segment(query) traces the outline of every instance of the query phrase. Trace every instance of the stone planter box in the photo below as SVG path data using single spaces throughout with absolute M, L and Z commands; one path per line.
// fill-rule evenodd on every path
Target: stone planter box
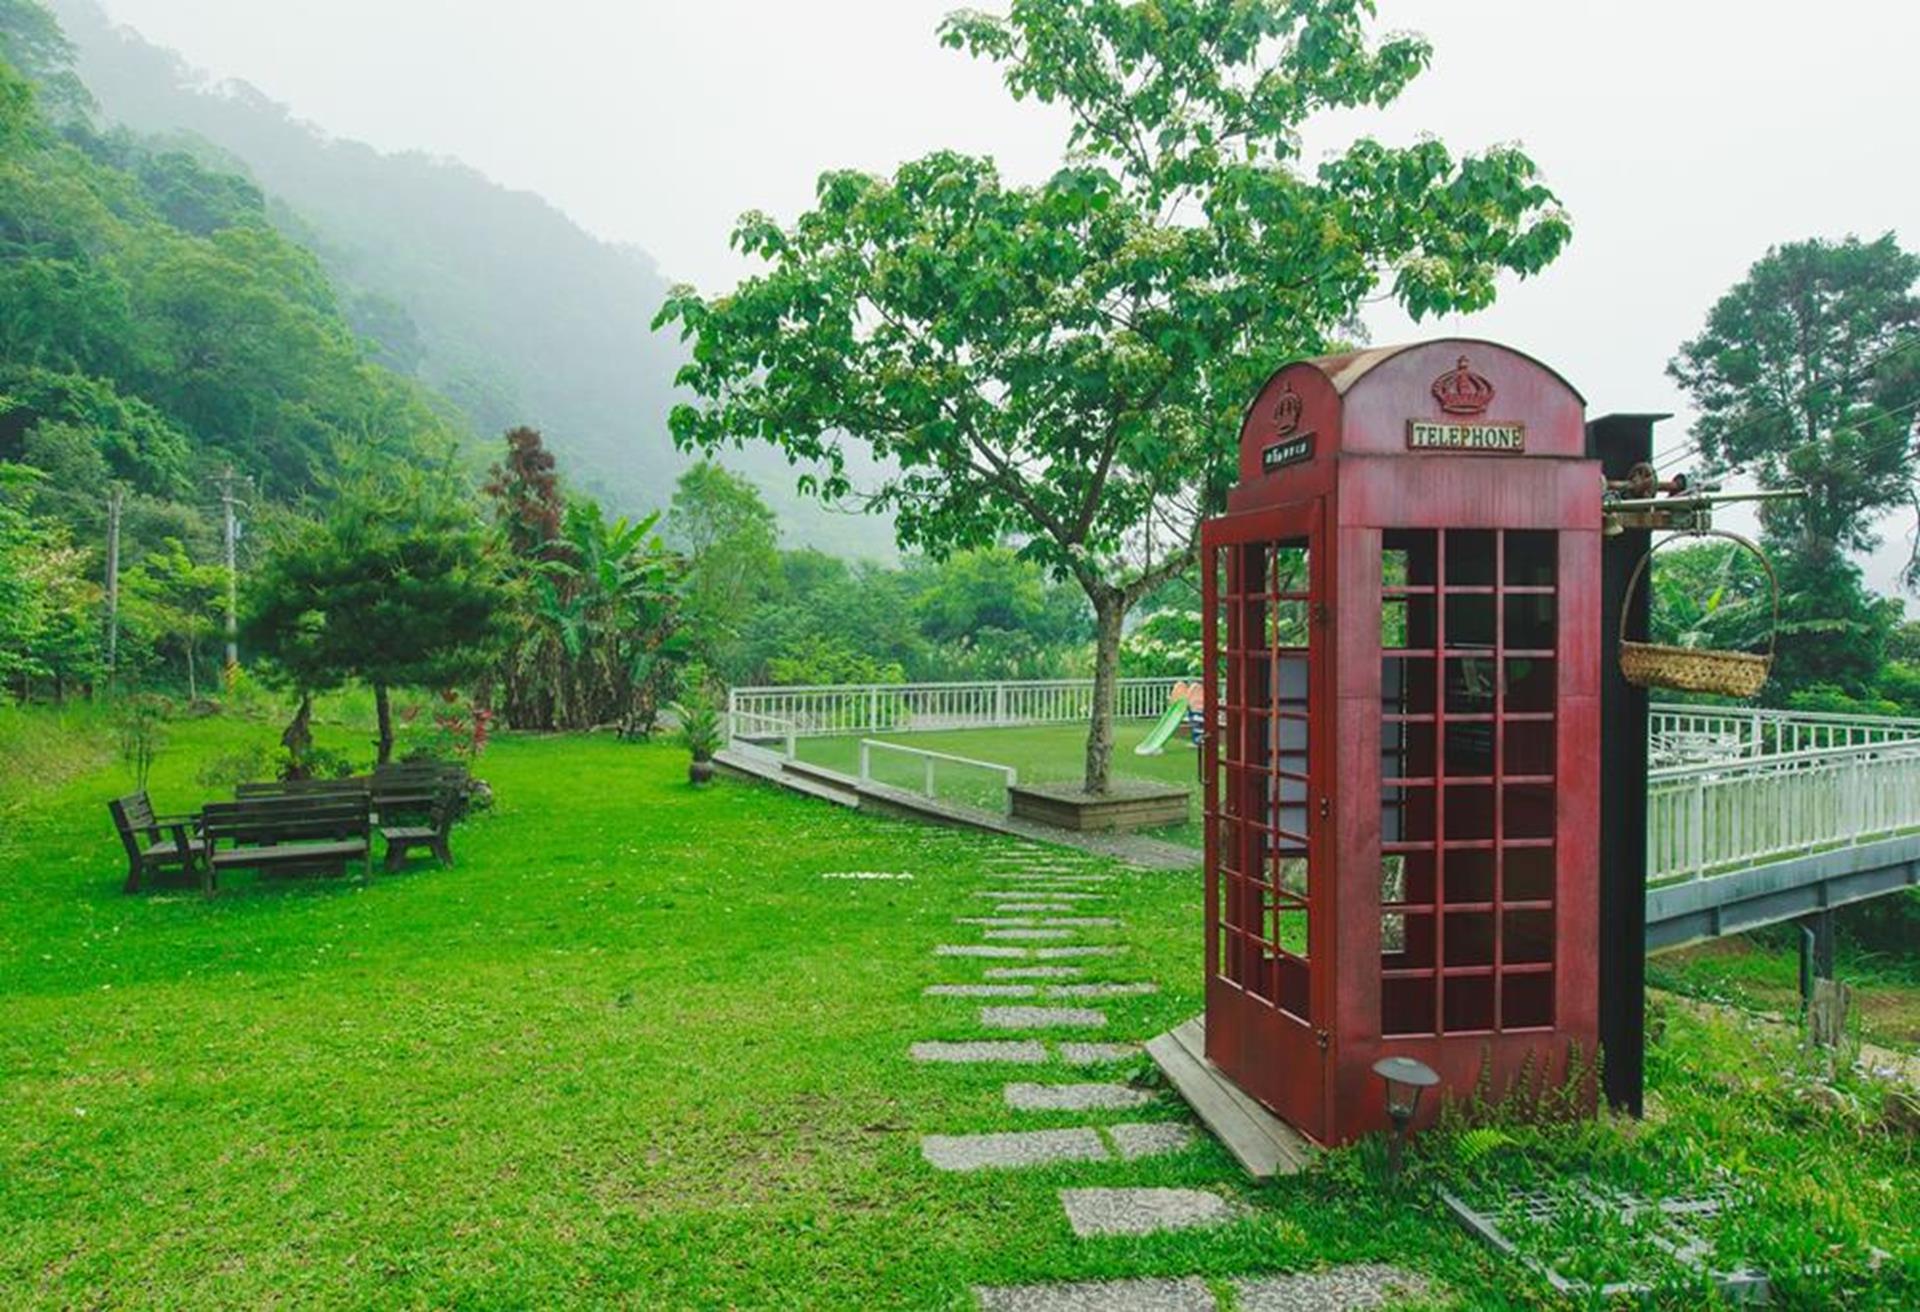
M 1090 798 L 1075 785 L 1019 785 L 1008 788 L 1012 814 L 1016 818 L 1076 831 L 1126 831 L 1184 823 L 1189 814 L 1189 792 L 1186 788 L 1116 782 L 1107 796 Z

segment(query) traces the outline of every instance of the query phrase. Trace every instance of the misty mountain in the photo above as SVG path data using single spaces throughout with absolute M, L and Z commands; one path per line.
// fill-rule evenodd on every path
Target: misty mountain
M 541 427 L 573 484 L 623 513 L 663 508 L 687 459 L 674 450 L 666 426 L 681 345 L 649 328 L 669 283 L 645 252 L 597 240 L 540 197 L 504 188 L 458 161 L 413 153 L 391 154 L 328 135 L 244 83 L 211 84 L 175 54 L 113 24 L 93 0 L 50 0 L 79 54 L 78 71 L 106 118 L 145 133 L 177 136 L 181 147 L 251 176 L 267 195 L 273 224 L 318 255 L 342 296 L 346 317 L 388 367 L 417 377 L 455 403 L 488 440 L 515 423 Z M 794 471 L 773 451 L 730 454 L 727 461 L 761 486 L 790 540 L 847 555 L 885 558 L 894 554 L 889 527 L 879 520 L 825 511 L 794 490 Z

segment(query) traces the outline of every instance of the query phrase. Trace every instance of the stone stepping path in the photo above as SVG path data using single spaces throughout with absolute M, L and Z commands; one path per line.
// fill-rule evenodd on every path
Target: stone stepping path
M 1151 1103 L 1155 1098 L 1151 1093 L 1122 1084 L 1088 1083 L 1054 1084 L 1028 1083 L 1009 1083 L 1002 1092 L 1007 1106 L 1013 1110 L 1039 1111 L 1129 1110 Z
M 1161 1232 L 1221 1226 L 1239 1218 L 1243 1211 L 1224 1196 L 1208 1190 L 1165 1188 L 1076 1188 L 1060 1190 L 1060 1198 L 1071 1228 L 1078 1237 L 1121 1235 L 1137 1236 Z
M 1014 1005 L 982 1007 L 979 1020 L 984 1027 L 1002 1029 L 1085 1028 L 1103 1028 L 1107 1022 L 1105 1014 L 1098 1010 L 1083 1008 L 1064 1008 Z
M 917 1042 L 911 1045 L 910 1054 L 914 1061 L 970 1064 L 974 1063 L 1005 1062 L 1024 1064 L 1043 1064 L 1049 1059 L 1045 1045 L 1035 1040 L 1022 1041 L 979 1041 L 959 1042 L 931 1041 Z
M 1038 1039 L 1008 1040 L 919 1041 L 910 1045 L 910 1056 L 916 1061 L 964 1064 L 994 1063 L 1041 1064 L 1049 1061 L 1047 1045 Z M 1056 1045 L 1058 1060 L 1067 1065 L 1084 1067 L 1123 1061 L 1136 1056 L 1142 1049 L 1136 1044 L 1062 1042 Z
M 1108 1128 L 1115 1149 L 1123 1160 L 1130 1161 L 1180 1152 L 1191 1146 L 1195 1139 L 1192 1127 L 1182 1122 L 1151 1122 L 1115 1125 Z
M 1044 986 L 1013 983 L 939 984 L 927 986 L 923 991 L 926 996 L 971 998 L 988 997 L 1006 997 L 1091 998 L 1150 995 L 1158 992 L 1158 985 L 1148 982 L 1098 982 Z M 1019 971 L 986 972 L 989 976 L 1020 977 L 1038 973 L 1044 977 L 1064 971 L 1070 974 L 1079 974 L 1078 968 L 1033 968 Z
M 1128 1060 L 1143 1051 L 1141 1045 L 1132 1043 L 1063 1042 L 1059 1046 L 1060 1059 L 1070 1065 L 1085 1066 L 1105 1064 Z
M 1238 1312 L 1351 1312 L 1388 1307 L 1404 1298 L 1425 1296 L 1429 1291 L 1428 1283 L 1418 1276 L 1387 1264 L 1356 1264 L 1315 1272 L 1233 1281 Z
M 1051 986 L 1045 990 L 1046 996 L 1053 998 L 1073 998 L 1139 996 L 1158 994 L 1159 986 L 1151 982 L 1099 982 Z
M 1117 955 L 1127 950 L 1124 945 L 1089 945 L 1031 948 L 996 944 L 950 945 L 939 945 L 934 949 L 935 955 L 951 957 L 1062 959 L 1084 957 Z
M 1237 1312 L 1354 1312 L 1387 1307 L 1404 1298 L 1422 1296 L 1429 1290 L 1426 1282 L 1414 1274 L 1383 1264 L 1354 1264 L 1320 1272 L 1234 1281 L 1232 1285 Z M 1218 1304 L 1203 1280 L 1192 1276 L 975 1288 L 983 1312 L 1218 1312 Z
M 1171 1135 L 1146 1133 L 1159 1128 L 1151 1124 L 1119 1124 L 1099 1129 L 1084 1127 L 949 1136 L 928 1134 L 921 1139 L 922 1156 L 934 1168 L 950 1171 L 1013 1169 L 1075 1161 L 1133 1161 L 1149 1155 L 1164 1155 L 1183 1150 L 1191 1140 L 1190 1133 L 1175 1143 Z
M 1206 1284 L 1196 1276 L 1176 1279 L 1153 1278 L 1005 1287 L 977 1287 L 974 1291 L 984 1312 L 1216 1312 L 1216 1303 Z
M 935 1168 L 948 1171 L 1021 1168 L 1073 1161 L 1110 1161 L 1107 1148 L 1095 1130 L 1083 1128 L 952 1136 L 928 1135 L 921 1139 L 922 1156 Z
M 1056 901 L 1090 901 L 1107 899 L 1110 894 L 1073 891 L 1023 889 L 1019 890 L 990 890 L 976 891 L 973 895 L 977 898 L 1001 900 L 1021 898 L 1043 897 Z
M 924 991 L 927 996 L 973 998 L 988 997 L 1017 997 L 1028 998 L 1037 996 L 1039 990 L 1037 986 L 1028 984 L 940 984 L 928 986 Z
M 1063 917 L 1043 917 L 1021 916 L 1009 917 L 993 916 L 989 917 L 956 917 L 956 923 L 993 927 L 1116 927 L 1123 923 L 1120 919 L 1112 917 L 1069 916 Z

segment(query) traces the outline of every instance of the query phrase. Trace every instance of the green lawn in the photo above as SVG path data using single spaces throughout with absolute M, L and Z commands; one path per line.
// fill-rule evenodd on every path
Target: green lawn
M 1841 1105 L 1802 1097 L 1792 1050 L 1726 1022 L 1663 1011 L 1652 1066 L 1657 1115 L 1643 1125 L 1521 1130 L 1465 1158 L 1455 1135 L 1426 1135 L 1406 1188 L 1382 1190 L 1377 1144 L 1333 1155 L 1310 1176 L 1249 1190 L 1212 1143 L 1157 1161 L 970 1176 L 935 1173 L 918 1156 L 919 1135 L 1080 1123 L 1084 1117 L 1008 1113 L 999 1097 L 1006 1069 L 912 1064 L 909 1041 L 984 1035 L 966 1001 L 921 997 L 928 982 L 978 980 L 979 963 L 931 956 L 975 912 L 997 839 L 904 826 L 737 782 L 691 791 L 680 752 L 595 738 L 503 738 L 482 762 L 500 806 L 457 832 L 458 868 L 355 881 L 234 880 L 212 901 L 185 890 L 126 898 L 102 800 L 127 786 L 122 769 L 94 747 L 50 786 L 0 803 L 0 1307 L 321 1305 L 333 1307 L 964 1308 L 970 1284 L 1150 1274 L 1225 1276 L 1360 1259 L 1396 1261 L 1429 1274 L 1471 1309 L 1547 1305 L 1536 1282 L 1467 1241 L 1431 1201 L 1432 1182 L 1534 1181 L 1551 1168 L 1632 1171 L 1683 1182 L 1725 1163 L 1758 1190 L 1741 1250 L 1822 1263 L 1787 1282 L 1785 1306 L 1911 1306 L 1916 1290 L 1914 1149 L 1851 1084 Z M 1128 874 L 1114 887 L 1132 950 L 1111 975 L 1160 980 L 1161 995 L 1104 1001 L 1114 1038 L 1144 1038 L 1199 1010 L 1198 875 Z M 1225 1186 L 1251 1204 L 1247 1219 L 1221 1231 L 1137 1240 L 1075 1240 L 1055 1195 L 1064 1183 Z M 271 724 L 208 720 L 178 725 L 152 784 L 163 810 L 201 800 L 200 763 L 275 732 Z M 1869 1244 L 1892 1253 L 1873 1294 L 1858 1293 Z M 908 871 L 913 881 L 826 881 L 831 871 Z M 1151 1108 L 1104 1119 L 1182 1117 L 1165 1095 Z M 325 740 L 364 747 L 364 730 L 327 726 Z
M 1076 782 L 1084 778 L 1086 728 L 1082 723 L 1023 727 L 865 735 L 889 742 L 1014 767 L 1024 783 Z M 1159 756 L 1137 756 L 1133 748 L 1147 737 L 1153 722 L 1125 719 L 1116 725 L 1113 771 L 1116 777 L 1187 787 L 1196 793 L 1189 810 L 1197 812 L 1196 752 L 1183 732 L 1177 732 Z M 1004 806 L 1004 790 L 1000 776 L 940 762 L 936 766 L 936 791 L 940 796 L 996 811 Z M 849 773 L 857 773 L 860 736 L 798 739 L 795 750 L 801 759 Z M 873 774 L 881 781 L 918 792 L 924 787 L 924 762 L 897 753 L 877 752 L 872 756 Z M 1183 825 L 1148 831 L 1154 837 L 1199 848 L 1204 834 L 1196 813 Z

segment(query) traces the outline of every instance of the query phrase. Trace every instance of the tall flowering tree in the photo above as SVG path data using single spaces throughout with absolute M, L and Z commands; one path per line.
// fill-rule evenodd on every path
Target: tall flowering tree
M 822 470 L 807 482 L 822 497 L 893 515 L 901 544 L 937 555 L 1006 541 L 1084 590 L 1096 618 L 1095 699 L 1086 750 L 1086 790 L 1108 791 L 1119 647 L 1127 614 L 1144 596 L 1194 563 L 1200 522 L 1219 507 L 1233 474 L 1237 414 L 1264 375 L 1287 358 L 1324 351 L 1383 286 L 1416 317 L 1488 305 L 1502 273 L 1533 274 L 1562 250 L 1570 229 L 1530 158 L 1512 146 L 1460 157 L 1433 139 L 1398 148 L 1365 138 L 1312 169 L 1301 161 L 1301 129 L 1320 110 L 1387 105 L 1429 64 L 1430 46 L 1417 36 L 1370 37 L 1371 0 L 1015 0 L 1007 14 L 954 13 L 940 29 L 944 44 L 999 64 L 1012 96 L 1064 108 L 1072 124 L 1069 155 L 1055 175 L 1034 187 L 1006 183 L 992 161 L 944 150 L 903 165 L 891 178 L 839 170 L 819 179 L 816 207 L 788 225 L 756 212 L 740 219 L 733 243 L 765 268 L 714 298 L 678 288 L 658 317 L 693 344 L 679 382 L 695 396 L 671 417 L 677 442 L 700 451 L 765 441 Z

